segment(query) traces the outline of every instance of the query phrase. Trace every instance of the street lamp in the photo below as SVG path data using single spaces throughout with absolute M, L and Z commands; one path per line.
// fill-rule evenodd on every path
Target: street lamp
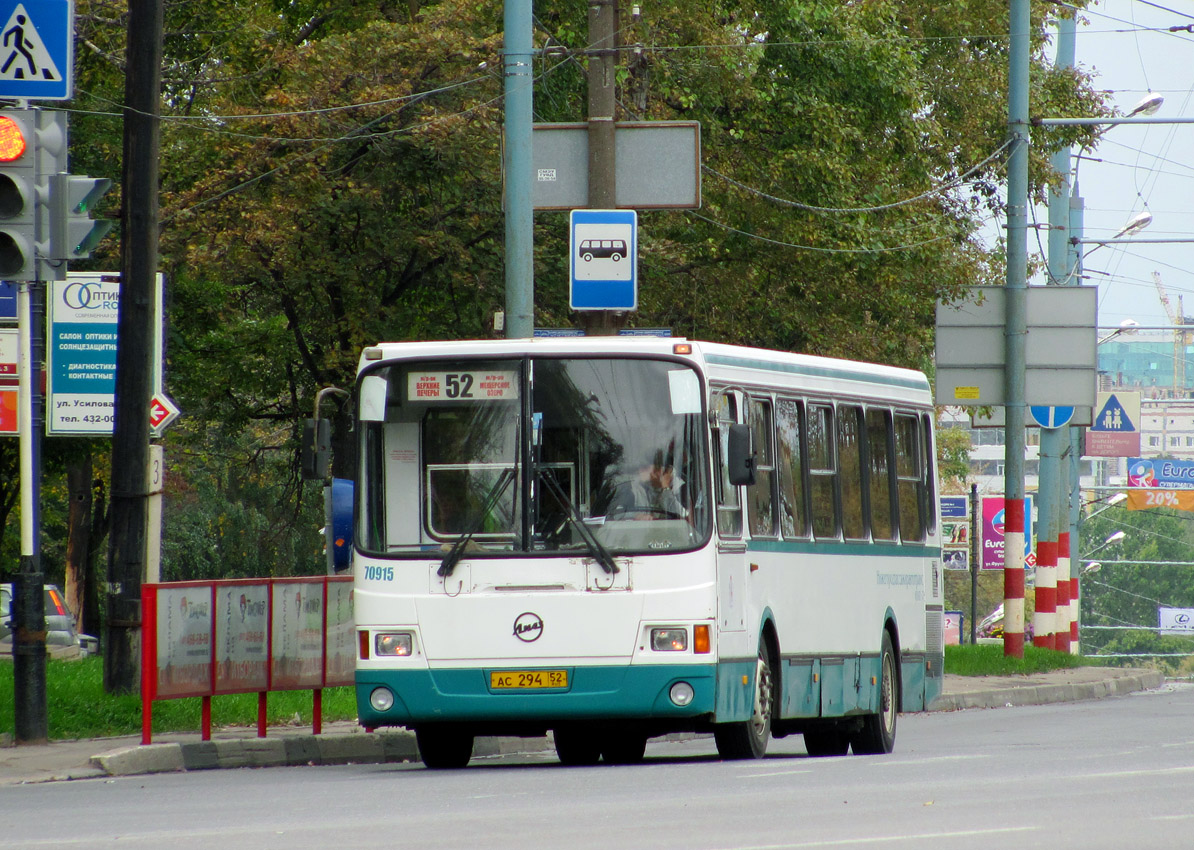
M 1126 493 L 1122 492 L 1118 492 L 1106 498 L 1104 506 L 1093 511 L 1084 518 L 1088 520 L 1104 512 L 1112 507 L 1116 506 L 1126 501 L 1128 497 Z M 1124 532 L 1117 532 L 1122 535 Z
M 1086 558 L 1094 554 L 1109 546 L 1122 541 L 1126 537 L 1126 533 L 1121 530 L 1113 533 L 1101 544 L 1086 554 Z
M 1139 326 L 1139 322 L 1130 318 L 1126 318 L 1120 323 L 1119 327 L 1106 336 L 1098 339 L 1095 345 L 1100 345 L 1122 334 L 1132 333 Z

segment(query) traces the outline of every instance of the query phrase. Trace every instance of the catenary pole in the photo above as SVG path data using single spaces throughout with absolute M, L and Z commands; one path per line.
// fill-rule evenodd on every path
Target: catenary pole
M 1069 552 L 1060 552 L 1063 517 L 1068 521 L 1069 510 L 1062 507 L 1068 500 L 1068 464 L 1062 463 L 1070 445 L 1068 425 L 1055 428 L 1043 428 L 1041 432 L 1038 486 L 1039 529 L 1038 533 L 1033 644 L 1039 647 L 1069 650 Z M 1048 210 L 1048 283 L 1052 285 L 1076 284 L 1069 265 L 1070 152 L 1068 148 L 1055 152 L 1051 158 L 1051 164 L 1060 183 L 1050 190 Z M 1075 53 L 1075 22 L 1073 17 L 1062 14 L 1059 18 L 1055 67 L 1065 69 L 1073 67 Z M 1063 467 L 1066 472 L 1063 498 Z
M 506 0 L 504 7 L 504 36 L 503 69 L 505 104 L 504 122 L 505 192 L 506 197 L 505 212 L 505 334 L 507 338 L 529 338 L 533 336 L 533 248 L 532 139 L 533 82 L 532 63 L 532 0 Z
M 1024 627 L 1025 500 L 1024 496 L 1026 323 L 1027 279 L 1027 214 L 1028 192 L 1030 9 L 1029 0 L 1009 0 L 1009 67 L 1008 126 L 1009 140 L 1006 262 L 1005 461 L 1004 655 L 1023 657 Z
M 146 561 L 148 499 L 149 409 L 152 398 L 153 295 L 157 272 L 159 227 L 158 168 L 163 9 L 162 0 L 130 0 L 123 137 L 121 271 L 112 459 L 107 611 L 104 646 L 104 687 L 110 693 L 137 693 L 140 686 L 140 588 Z

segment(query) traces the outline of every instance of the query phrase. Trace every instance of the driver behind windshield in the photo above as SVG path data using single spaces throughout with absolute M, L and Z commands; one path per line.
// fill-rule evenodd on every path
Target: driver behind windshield
M 676 519 L 686 515 L 676 490 L 679 483 L 675 478 L 673 465 L 662 450 L 657 450 L 649 455 L 640 463 L 634 476 L 618 485 L 607 511 L 608 518 L 639 519 Z

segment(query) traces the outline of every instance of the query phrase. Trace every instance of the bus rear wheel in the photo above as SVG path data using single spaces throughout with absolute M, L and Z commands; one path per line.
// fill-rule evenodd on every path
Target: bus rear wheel
M 850 746 L 850 738 L 842 731 L 835 726 L 828 726 L 804 731 L 803 736 L 806 749 L 809 756 L 817 757 L 845 756 Z
M 771 653 L 765 641 L 761 641 L 756 666 L 754 702 L 751 718 L 745 722 L 721 724 L 714 726 L 714 737 L 719 756 L 726 760 L 751 759 L 763 758 L 770 739 L 772 713 L 775 702 L 775 683 Z
M 862 729 L 854 735 L 851 742 L 853 751 L 856 755 L 891 753 L 894 747 L 899 702 L 898 683 L 896 672 L 894 647 L 889 633 L 884 631 L 880 661 L 879 702 L 877 713 L 867 715 L 863 721 Z
M 475 736 L 454 729 L 435 726 L 421 726 L 416 729 L 416 740 L 421 759 L 427 768 L 438 769 L 455 769 L 465 767 L 471 758 Z

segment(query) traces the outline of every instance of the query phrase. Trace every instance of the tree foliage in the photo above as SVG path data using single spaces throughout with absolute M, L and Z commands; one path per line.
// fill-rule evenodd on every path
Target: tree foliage
M 296 479 L 297 426 L 323 385 L 349 386 L 361 348 L 376 341 L 487 336 L 504 301 L 501 145 L 502 9 L 497 0 L 360 0 L 330 5 L 307 0 L 170 0 L 166 5 L 162 140 L 162 266 L 169 280 L 168 389 L 187 415 L 168 435 L 167 560 L 188 576 L 248 557 L 221 532 L 234 525 L 248 538 L 282 528 L 303 539 L 319 524 L 319 499 Z M 931 359 L 935 303 L 958 298 L 964 286 L 1001 280 L 1001 258 L 978 239 L 981 224 L 998 209 L 1006 125 L 1007 7 L 977 1 L 879 0 L 843 3 L 664 0 L 635 21 L 623 8 L 618 94 L 622 119 L 699 120 L 702 129 L 703 207 L 698 211 L 648 212 L 640 217 L 640 311 L 630 321 L 695 337 L 925 368 Z M 118 178 L 126 12 L 120 0 L 78 0 L 78 72 L 72 151 L 78 169 Z M 536 11 L 535 120 L 584 120 L 588 4 L 566 0 Z M 565 217 L 546 211 L 535 215 L 536 325 L 569 325 Z M 1054 72 L 1045 60 L 1046 19 L 1060 7 L 1038 4 L 1033 17 L 1033 111 L 1089 115 L 1103 106 L 1082 74 Z M 1033 191 L 1044 191 L 1050 147 L 1080 141 L 1082 130 L 1035 134 Z M 96 267 L 114 267 L 118 245 L 110 239 Z M 303 563 L 297 546 L 273 550 L 272 557 Z

